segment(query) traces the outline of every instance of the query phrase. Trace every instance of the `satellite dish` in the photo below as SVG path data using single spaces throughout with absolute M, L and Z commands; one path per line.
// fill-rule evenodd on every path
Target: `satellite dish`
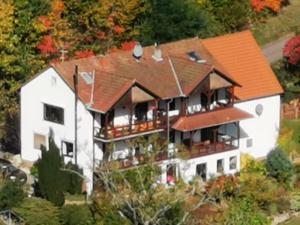
M 138 61 L 139 61 L 143 54 L 143 49 L 140 43 L 138 43 L 134 46 L 133 53 L 133 57 Z
M 258 104 L 258 106 L 257 104 L 255 110 L 257 115 L 260 116 L 263 112 L 263 105 L 262 104 Z

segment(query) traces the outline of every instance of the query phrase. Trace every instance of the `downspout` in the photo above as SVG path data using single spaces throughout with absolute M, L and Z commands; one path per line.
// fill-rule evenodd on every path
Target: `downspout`
M 95 112 L 92 112 L 93 122 L 93 127 L 92 138 L 93 142 L 92 140 L 93 148 L 92 146 L 93 152 L 93 157 L 92 155 L 93 159 L 93 166 L 92 164 L 93 170 L 93 174 L 95 170 L 95 142 L 94 135 L 95 121 Z
M 169 99 L 171 100 L 167 101 L 167 114 L 166 112 L 167 116 L 167 151 L 169 148 L 170 139 L 169 141 L 170 138 L 170 133 L 169 135 L 170 129 L 170 124 L 169 113 L 170 103 L 171 103 L 175 100 L 173 99 Z
M 74 87 L 75 93 L 74 111 L 74 144 L 74 157 L 75 165 L 77 165 L 77 154 L 78 150 L 77 143 L 78 143 L 77 136 L 78 135 L 77 128 L 77 114 L 78 96 L 78 65 L 75 65 L 75 74 L 73 76 Z

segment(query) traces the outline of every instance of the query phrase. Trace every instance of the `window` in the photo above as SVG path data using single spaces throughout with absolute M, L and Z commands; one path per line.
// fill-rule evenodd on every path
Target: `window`
M 73 143 L 64 141 L 62 143 L 62 155 L 65 156 L 73 157 Z
M 169 139 L 170 143 L 175 143 L 175 130 L 171 130 L 169 135 Z
M 138 103 L 135 108 L 135 115 L 137 119 L 137 121 L 147 121 L 147 115 L 148 107 L 148 103 L 146 102 L 142 103 Z
M 59 107 L 54 106 L 46 104 L 44 104 L 44 120 L 56 123 L 63 124 L 64 124 L 64 109 Z
M 224 159 L 220 159 L 218 160 L 217 161 L 217 173 L 224 173 Z
M 237 168 L 237 157 L 235 156 L 231 157 L 230 156 L 229 162 L 229 166 L 230 170 L 233 170 Z
M 169 111 L 172 111 L 176 109 L 176 102 L 175 104 L 176 100 L 177 99 L 173 99 L 169 104 Z
M 171 164 L 167 165 L 167 183 L 169 184 L 173 184 L 175 182 L 176 176 L 176 164 Z
M 46 136 L 44 135 L 38 134 L 34 134 L 34 149 L 44 150 L 42 149 L 46 147 Z
M 246 147 L 249 148 L 253 146 L 253 139 L 249 138 L 251 139 L 247 139 L 246 142 Z
M 207 167 L 206 163 L 200 163 L 202 164 L 198 164 L 196 167 L 196 175 L 201 177 L 203 181 L 206 181 L 207 179 Z

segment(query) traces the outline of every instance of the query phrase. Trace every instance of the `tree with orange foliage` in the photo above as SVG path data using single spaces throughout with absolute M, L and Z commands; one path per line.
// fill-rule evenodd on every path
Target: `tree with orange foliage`
M 283 0 L 251 0 L 252 6 L 254 10 L 254 11 L 259 13 L 267 9 L 268 9 L 275 13 L 278 13 L 283 5 L 285 1 Z
M 64 4 L 63 0 L 53 0 L 51 6 L 51 12 L 46 16 L 42 16 L 38 17 L 37 25 L 36 28 L 44 34 L 40 42 L 37 47 L 45 57 L 55 57 L 59 56 L 61 50 L 63 51 L 71 47 L 75 43 L 78 38 L 75 34 L 75 30 L 71 28 L 70 24 L 67 19 L 63 18 L 62 16 L 64 9 Z

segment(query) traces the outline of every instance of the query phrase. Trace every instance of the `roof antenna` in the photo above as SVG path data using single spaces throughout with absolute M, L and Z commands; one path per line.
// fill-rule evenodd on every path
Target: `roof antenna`
M 143 49 L 140 43 L 138 41 L 134 47 L 133 52 L 133 56 L 137 62 L 140 62 L 140 60 L 143 54 Z
M 152 57 L 156 62 L 160 62 L 163 61 L 162 54 L 162 53 L 161 49 L 160 49 L 158 44 L 155 42 L 154 47 L 155 47 L 154 52 L 152 56 Z

